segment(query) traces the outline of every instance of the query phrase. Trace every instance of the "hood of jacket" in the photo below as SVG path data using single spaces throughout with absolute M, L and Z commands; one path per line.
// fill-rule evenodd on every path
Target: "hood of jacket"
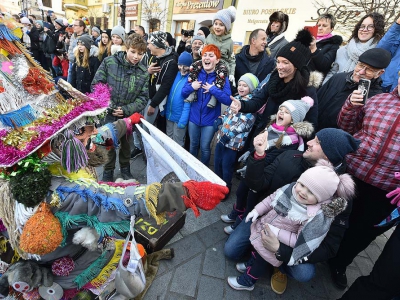
M 98 47 L 97 47 L 93 45 L 92 45 L 90 49 L 90 57 L 98 57 L 99 50 Z
M 303 122 L 298 122 L 291 125 L 297 134 L 304 138 L 308 138 L 311 137 L 314 131 L 314 127 L 313 127 L 312 123 L 305 121 L 301 121 Z M 271 114 L 270 121 L 271 119 L 270 124 L 274 123 L 274 122 L 276 119 L 276 114 L 272 115 Z
M 312 86 L 316 88 L 316 89 L 321 85 L 324 78 L 324 76 L 321 72 L 315 71 L 311 71 L 310 74 L 308 86 Z

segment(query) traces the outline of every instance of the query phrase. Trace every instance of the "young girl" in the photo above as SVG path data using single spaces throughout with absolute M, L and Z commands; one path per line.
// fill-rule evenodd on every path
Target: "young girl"
M 111 31 L 112 30 L 108 29 L 104 31 L 102 31 L 101 35 L 101 39 L 99 45 L 99 51 L 98 58 L 100 62 L 101 63 L 105 57 L 107 57 L 111 55 L 111 48 L 112 44 L 111 37 Z
M 235 60 L 233 50 L 233 41 L 230 34 L 231 24 L 235 21 L 236 13 L 236 8 L 232 6 L 228 8 L 220 11 L 214 16 L 212 29 L 206 40 L 206 44 L 214 44 L 220 49 L 221 55 L 221 61 L 216 67 L 216 72 L 217 76 L 214 82 L 215 86 L 223 91 L 226 77 L 234 84 Z M 202 68 L 202 64 L 198 61 L 191 66 L 188 82 L 193 82 L 197 80 L 198 74 Z M 216 105 L 216 101 L 215 97 L 211 97 L 207 106 L 212 108 Z M 196 101 L 195 94 L 188 96 L 187 102 Z
M 112 43 L 111 50 L 111 55 L 113 55 L 117 52 L 120 51 L 124 51 L 126 50 L 125 43 L 125 37 L 126 35 L 125 30 L 122 26 L 118 25 L 112 29 L 111 34 Z
M 214 165 L 215 173 L 225 181 L 230 191 L 232 182 L 232 176 L 234 169 L 234 165 L 236 158 L 237 152 L 243 148 L 249 133 L 255 121 L 255 116 L 250 113 L 240 113 L 234 114 L 228 106 L 223 115 L 214 122 L 216 126 L 222 125 L 217 134 L 217 143 L 214 156 Z M 247 101 L 252 98 L 252 93 L 259 83 L 258 78 L 250 73 L 246 73 L 238 80 L 238 95 L 234 98 Z
M 288 264 L 290 266 L 297 264 L 313 252 L 320 244 L 325 237 L 335 216 L 345 210 L 348 201 L 353 197 L 355 190 L 353 181 L 348 173 L 338 176 L 330 163 L 324 160 L 320 160 L 315 167 L 309 169 L 303 173 L 297 181 L 284 186 L 258 204 L 246 217 L 246 222 L 252 219 L 250 241 L 255 250 L 247 263 L 237 263 L 236 269 L 243 273 L 240 277 L 228 276 L 228 284 L 235 290 L 253 290 L 257 280 L 263 274 L 270 264 L 277 268 L 283 263 L 277 259 L 274 253 L 263 247 L 262 234 L 274 234 L 280 242 L 292 247 L 293 251 Z
M 75 62 L 72 66 L 71 75 L 71 83 L 73 87 L 74 87 L 83 93 L 88 93 L 91 91 L 90 86 L 96 72 L 99 66 L 99 61 L 97 57 L 98 51 L 97 47 L 92 46 L 92 40 L 89 35 L 85 35 L 79 37 L 77 41 L 77 46 L 75 50 L 74 49 Z
M 266 142 L 266 147 L 264 155 L 266 161 L 266 165 L 272 163 L 276 157 L 284 151 L 289 150 L 296 150 L 304 151 L 304 145 L 303 138 L 309 138 L 314 130 L 311 123 L 303 121 L 308 111 L 313 106 L 314 100 L 307 96 L 299 100 L 287 100 L 280 105 L 276 116 L 271 116 L 271 121 L 267 128 L 257 136 L 254 140 L 258 137 L 263 137 Z M 242 215 L 246 208 L 249 212 L 257 203 L 255 198 L 244 198 L 238 197 L 233 209 L 230 214 L 221 216 L 222 220 L 227 223 L 235 223 L 224 228 L 225 233 L 230 234 L 242 220 Z

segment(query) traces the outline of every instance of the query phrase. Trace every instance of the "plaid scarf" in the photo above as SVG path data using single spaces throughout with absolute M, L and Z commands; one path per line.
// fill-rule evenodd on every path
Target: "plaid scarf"
M 307 256 L 311 254 L 321 243 L 325 237 L 330 227 L 334 217 L 326 217 L 321 209 L 319 209 L 314 216 L 309 218 L 299 234 L 291 256 L 288 265 L 295 265 L 307 260 Z M 276 197 L 272 204 L 276 212 L 281 215 L 288 217 L 293 206 L 292 203 L 297 202 L 293 194 L 293 188 L 296 183 L 296 181 L 277 190 Z

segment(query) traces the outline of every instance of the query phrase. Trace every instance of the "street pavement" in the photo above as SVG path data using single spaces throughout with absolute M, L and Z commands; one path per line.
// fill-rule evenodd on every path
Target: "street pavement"
M 253 291 L 235 291 L 227 284 L 226 277 L 241 275 L 235 268 L 235 262 L 224 258 L 223 249 L 227 236 L 222 229 L 227 225 L 221 221 L 220 216 L 230 212 L 235 201 L 235 192 L 240 181 L 235 178 L 230 196 L 226 201 L 221 203 L 213 211 L 201 211 L 200 217 L 195 218 L 191 210 L 187 211 L 186 221 L 184 226 L 164 248 L 174 248 L 175 256 L 172 260 L 162 260 L 156 277 L 143 300 L 187 300 L 191 299 L 206 300 L 252 300 L 275 299 L 338 299 L 344 291 L 337 289 L 331 281 L 329 269 L 326 263 L 317 264 L 316 275 L 310 282 L 304 283 L 297 282 L 289 278 L 286 292 L 282 295 L 275 294 L 270 287 L 270 273 L 259 279 Z M 348 285 L 351 285 L 357 277 L 369 274 L 376 260 L 379 256 L 386 242 L 393 230 L 389 230 L 386 234 L 380 236 L 364 251 L 359 254 L 347 270 Z M 131 173 L 141 183 L 146 183 L 146 166 L 142 155 L 131 161 Z M 101 180 L 102 170 L 99 167 L 98 172 Z M 119 175 L 119 169 L 115 174 L 115 180 Z M 213 155 L 210 168 L 212 169 Z

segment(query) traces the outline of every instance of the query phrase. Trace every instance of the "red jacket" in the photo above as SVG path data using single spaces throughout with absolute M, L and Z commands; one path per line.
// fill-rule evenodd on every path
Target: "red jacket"
M 65 77 L 68 77 L 69 62 L 68 59 L 64 59 L 60 60 L 57 55 L 53 59 L 53 65 L 57 67 L 61 67 L 63 75 L 61 76 Z
M 338 126 L 351 134 L 356 138 L 362 140 L 357 152 L 348 154 L 346 158 L 349 173 L 361 180 L 365 182 L 388 192 L 397 188 L 398 182 L 394 176 L 394 172 L 399 171 L 400 147 L 400 99 L 397 87 L 393 92 L 380 94 L 374 96 L 368 99 L 364 106 L 354 106 L 350 103 L 349 96 L 342 108 L 338 118 Z

